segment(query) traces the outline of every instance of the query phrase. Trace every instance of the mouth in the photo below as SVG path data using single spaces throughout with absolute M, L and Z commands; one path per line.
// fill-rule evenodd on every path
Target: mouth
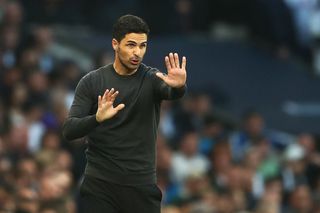
M 134 65 L 138 65 L 140 62 L 140 60 L 138 59 L 130 59 L 130 63 Z

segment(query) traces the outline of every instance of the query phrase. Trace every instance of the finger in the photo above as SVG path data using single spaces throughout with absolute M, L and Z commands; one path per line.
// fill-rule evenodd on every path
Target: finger
M 177 53 L 174 53 L 174 57 L 175 65 L 177 68 L 180 68 L 180 64 L 179 57 Z
M 186 61 L 187 63 L 186 58 L 184 55 L 182 58 L 182 69 L 186 69 Z
M 98 99 L 98 108 L 101 108 L 102 102 L 101 104 L 102 100 L 101 102 L 101 96 L 99 94 Z
M 106 90 L 101 100 L 106 101 L 108 93 L 109 93 L 109 89 L 106 89 Z
M 173 53 L 170 53 L 169 55 L 169 59 L 171 67 L 174 68 L 176 67 L 174 60 L 174 56 Z
M 157 72 L 156 75 L 158 77 L 165 81 L 167 77 L 167 75 L 161 72 Z
M 115 90 L 113 89 L 115 88 L 112 88 L 107 95 L 107 100 L 111 100 L 111 96 L 112 96 Z
M 169 58 L 167 55 L 165 58 L 165 63 L 167 70 L 170 70 L 171 69 L 171 65 L 169 59 Z
M 119 91 L 115 91 L 111 96 L 111 101 L 113 102 L 118 94 L 119 94 Z
M 119 111 L 123 109 L 125 106 L 124 104 L 119 104 L 116 108 L 115 106 L 115 110 Z

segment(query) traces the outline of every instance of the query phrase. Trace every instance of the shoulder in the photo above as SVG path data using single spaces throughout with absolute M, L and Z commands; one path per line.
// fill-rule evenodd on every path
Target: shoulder
M 112 64 L 107 64 L 109 65 L 106 65 L 102 67 L 98 68 L 94 70 L 92 70 L 87 73 L 82 77 L 81 81 L 90 82 L 94 82 L 100 79 L 104 72 L 111 69 Z
M 106 65 L 91 71 L 86 74 L 89 78 L 100 78 L 104 73 L 108 73 L 107 72 L 112 70 L 112 64 L 107 64 L 109 65 Z
M 141 69 L 144 70 L 142 71 L 146 73 L 147 77 L 151 78 L 155 78 L 156 76 L 155 74 L 160 71 L 156 68 L 149 66 L 146 65 L 142 63 L 141 65 Z

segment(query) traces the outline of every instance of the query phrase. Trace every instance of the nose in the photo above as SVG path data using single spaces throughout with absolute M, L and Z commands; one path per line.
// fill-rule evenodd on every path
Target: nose
M 140 56 L 141 50 L 138 46 L 136 48 L 135 46 L 134 52 L 133 50 L 134 55 Z

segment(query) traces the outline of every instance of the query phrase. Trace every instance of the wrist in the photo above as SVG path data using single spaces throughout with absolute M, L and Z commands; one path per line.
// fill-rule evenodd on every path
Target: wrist
M 96 114 L 95 118 L 98 123 L 101 123 L 102 121 L 97 114 Z
M 181 89 L 185 87 L 185 84 L 181 85 L 179 85 L 172 87 L 176 89 Z

